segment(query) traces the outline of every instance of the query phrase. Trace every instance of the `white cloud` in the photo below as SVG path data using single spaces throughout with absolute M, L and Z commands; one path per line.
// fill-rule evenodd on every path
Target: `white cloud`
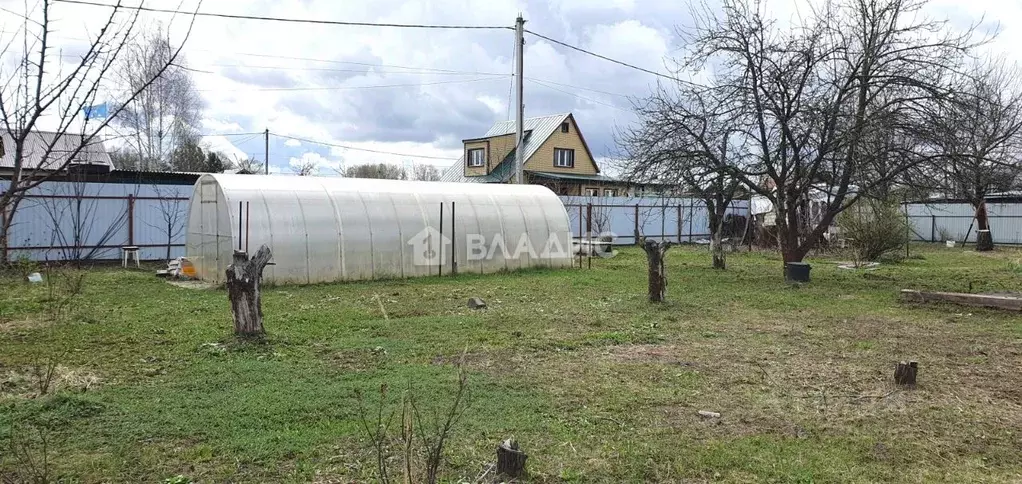
M 246 159 L 248 156 L 245 152 L 237 147 L 225 137 L 219 135 L 203 136 L 200 141 L 201 146 L 208 151 L 212 151 L 222 153 L 226 155 L 233 161 Z
M 201 120 L 201 126 L 205 132 L 222 133 L 235 133 L 242 132 L 244 128 L 239 123 L 218 119 L 205 118 Z
M 495 121 L 504 119 L 508 106 L 513 38 L 510 31 L 397 29 L 280 23 L 200 17 L 184 50 L 186 65 L 197 70 L 192 76 L 206 103 L 202 132 L 216 134 L 269 131 L 332 143 L 412 155 L 404 156 L 322 148 L 324 167 L 342 155 L 346 164 L 411 161 L 447 166 L 460 155 L 460 140 L 480 135 Z M 642 2 L 631 0 L 499 0 L 467 3 L 463 0 L 340 2 L 329 0 L 280 0 L 266 3 L 207 0 L 201 4 L 204 11 L 298 18 L 357 20 L 371 22 L 457 24 L 511 26 L 518 12 L 524 12 L 528 29 L 637 65 L 664 73 L 666 58 L 682 54 L 674 28 L 691 23 L 688 2 Z M 526 40 L 526 77 L 561 83 L 544 85 L 526 81 L 526 116 L 573 111 L 595 156 L 612 154 L 614 128 L 633 122 L 628 97 L 648 94 L 658 78 L 554 45 L 530 35 Z M 1022 5 L 1001 0 L 934 0 L 926 9 L 935 18 L 950 18 L 956 28 L 979 20 L 984 16 L 1000 23 L 1002 35 L 988 48 L 1009 53 L 1022 41 Z M 62 3 L 54 4 L 50 17 L 62 20 L 50 41 L 54 48 L 70 51 L 101 23 L 108 9 Z M 291 158 L 302 159 L 314 145 L 271 137 L 269 150 L 272 169 L 287 171 Z M 780 0 L 768 4 L 773 16 L 787 20 L 808 13 L 811 0 Z M 142 23 L 173 22 L 171 34 L 180 41 L 186 23 L 162 14 L 144 13 Z M 238 136 L 229 138 L 243 154 L 246 150 L 262 158 L 263 139 Z M 177 9 L 179 0 L 150 0 L 146 6 Z M 23 25 L 18 17 L 0 10 L 0 25 Z M 0 6 L 20 13 L 26 4 L 13 0 L 0 0 Z M 328 88 L 333 90 L 256 90 L 278 88 Z M 448 160 L 416 159 L 414 155 L 452 158 Z M 406 69 L 392 66 L 407 66 L 460 73 Z M 180 9 L 194 8 L 197 0 L 186 0 Z M 0 40 L 8 40 L 14 28 L 0 33 Z M 0 65 L 10 65 L 9 52 Z
M 287 139 L 284 144 L 289 147 L 297 147 L 301 146 L 301 142 L 295 139 Z

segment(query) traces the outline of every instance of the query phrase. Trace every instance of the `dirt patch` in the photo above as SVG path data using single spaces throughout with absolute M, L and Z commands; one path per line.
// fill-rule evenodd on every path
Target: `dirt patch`
M 5 397 L 28 398 L 34 398 L 41 395 L 44 388 L 48 394 L 61 390 L 86 391 L 99 385 L 100 379 L 96 374 L 80 369 L 76 369 L 61 365 L 57 365 L 52 371 L 52 375 L 46 375 L 50 372 L 46 366 L 30 367 L 11 369 L 0 368 L 0 399 Z M 44 382 L 49 377 L 49 384 Z
M 0 333 L 11 332 L 15 332 L 40 328 L 48 324 L 47 321 L 36 319 L 28 319 L 18 320 L 4 319 L 0 318 Z
M 209 290 L 214 289 L 218 286 L 207 282 L 196 280 L 176 280 L 168 279 L 167 283 L 174 286 L 188 289 L 203 290 Z
M 619 345 L 608 348 L 606 354 L 613 360 L 617 362 L 677 364 L 683 366 L 696 366 L 696 362 L 686 361 L 681 357 L 681 349 L 674 345 L 644 344 L 637 344 L 635 345 Z
M 430 362 L 434 365 L 445 365 L 456 366 L 462 363 L 465 368 L 471 371 L 478 371 L 494 375 L 506 375 L 518 372 L 530 362 L 536 362 L 544 358 L 540 355 L 525 355 L 503 350 L 495 351 L 481 351 L 461 353 L 441 354 L 436 355 Z

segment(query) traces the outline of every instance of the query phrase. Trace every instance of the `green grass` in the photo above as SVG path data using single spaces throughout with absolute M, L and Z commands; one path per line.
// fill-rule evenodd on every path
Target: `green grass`
M 732 254 L 727 272 L 713 271 L 705 249 L 675 248 L 668 253 L 668 303 L 657 307 L 645 302 L 645 265 L 642 251 L 629 247 L 616 258 L 595 260 L 591 269 L 266 288 L 263 303 L 268 336 L 264 342 L 237 342 L 229 335 L 231 319 L 225 291 L 177 288 L 144 272 L 98 269 L 88 272 L 84 293 L 57 323 L 49 317 L 46 285 L 26 285 L 8 277 L 0 283 L 0 471 L 18 471 L 7 441 L 21 442 L 38 452 L 40 435 L 46 436 L 54 479 L 85 482 L 157 482 L 180 474 L 200 482 L 373 481 L 376 470 L 368 441 L 361 431 L 357 391 L 366 393 L 370 406 L 381 383 L 389 384 L 392 404 L 409 385 L 427 406 L 441 407 L 452 398 L 458 374 L 453 364 L 463 353 L 471 385 L 471 404 L 447 447 L 444 480 L 474 479 L 493 461 L 495 444 L 513 435 L 528 453 L 532 482 L 732 481 L 749 482 L 1005 481 L 1022 479 L 1022 376 L 1022 320 L 1019 315 L 974 308 L 904 305 L 896 300 L 901 287 L 980 292 L 1022 290 L 1018 251 L 1002 250 L 992 255 L 920 246 L 918 257 L 870 271 L 842 270 L 825 258 L 813 259 L 812 283 L 797 287 L 782 283 L 780 258 L 766 253 Z M 29 369 L 52 357 L 60 360 L 57 392 L 35 397 Z M 911 391 L 891 387 L 894 362 L 905 359 L 920 361 L 920 385 Z M 475 312 L 464 305 L 471 295 L 485 298 L 490 308 Z M 722 413 L 720 420 L 706 420 L 696 413 L 703 409 Z

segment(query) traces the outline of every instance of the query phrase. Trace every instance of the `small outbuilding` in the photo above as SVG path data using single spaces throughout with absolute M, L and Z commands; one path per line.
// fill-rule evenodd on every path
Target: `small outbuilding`
M 272 251 L 272 262 L 264 272 L 264 280 L 277 283 L 305 284 L 335 281 L 397 278 L 460 273 L 486 273 L 535 267 L 568 267 L 571 263 L 571 239 L 568 216 L 560 199 L 548 188 L 532 185 L 495 185 L 319 177 L 206 174 L 197 179 L 190 201 L 186 253 L 200 279 L 216 283 L 223 282 L 235 250 L 254 252 L 265 243 Z

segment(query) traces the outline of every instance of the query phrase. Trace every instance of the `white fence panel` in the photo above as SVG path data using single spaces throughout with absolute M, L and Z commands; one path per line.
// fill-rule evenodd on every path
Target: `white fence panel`
M 188 198 L 192 191 L 192 185 L 58 181 L 47 181 L 29 191 L 17 211 L 9 235 L 8 259 L 13 260 L 23 256 L 38 261 L 94 260 L 120 259 L 120 247 L 131 245 L 140 247 L 140 257 L 144 260 L 160 260 L 172 258 L 184 255 L 185 228 L 187 221 Z M 10 182 L 0 179 L 0 190 L 5 190 Z
M 969 203 L 911 203 L 906 205 L 912 232 L 912 238 L 917 241 L 942 242 L 947 237 L 960 243 L 964 241 L 971 243 L 976 241 L 977 229 L 974 223 L 974 209 Z M 1022 244 L 1022 203 L 987 203 L 987 209 L 991 232 L 995 244 Z
M 635 231 L 641 236 L 677 242 L 693 242 L 710 237 L 708 213 L 701 199 L 693 198 L 610 197 L 561 196 L 562 201 L 568 213 L 573 237 L 592 232 L 596 234 L 609 232 L 614 234 L 614 244 L 635 244 Z M 748 217 L 748 200 L 735 200 L 730 206 L 726 214 L 744 217 Z

